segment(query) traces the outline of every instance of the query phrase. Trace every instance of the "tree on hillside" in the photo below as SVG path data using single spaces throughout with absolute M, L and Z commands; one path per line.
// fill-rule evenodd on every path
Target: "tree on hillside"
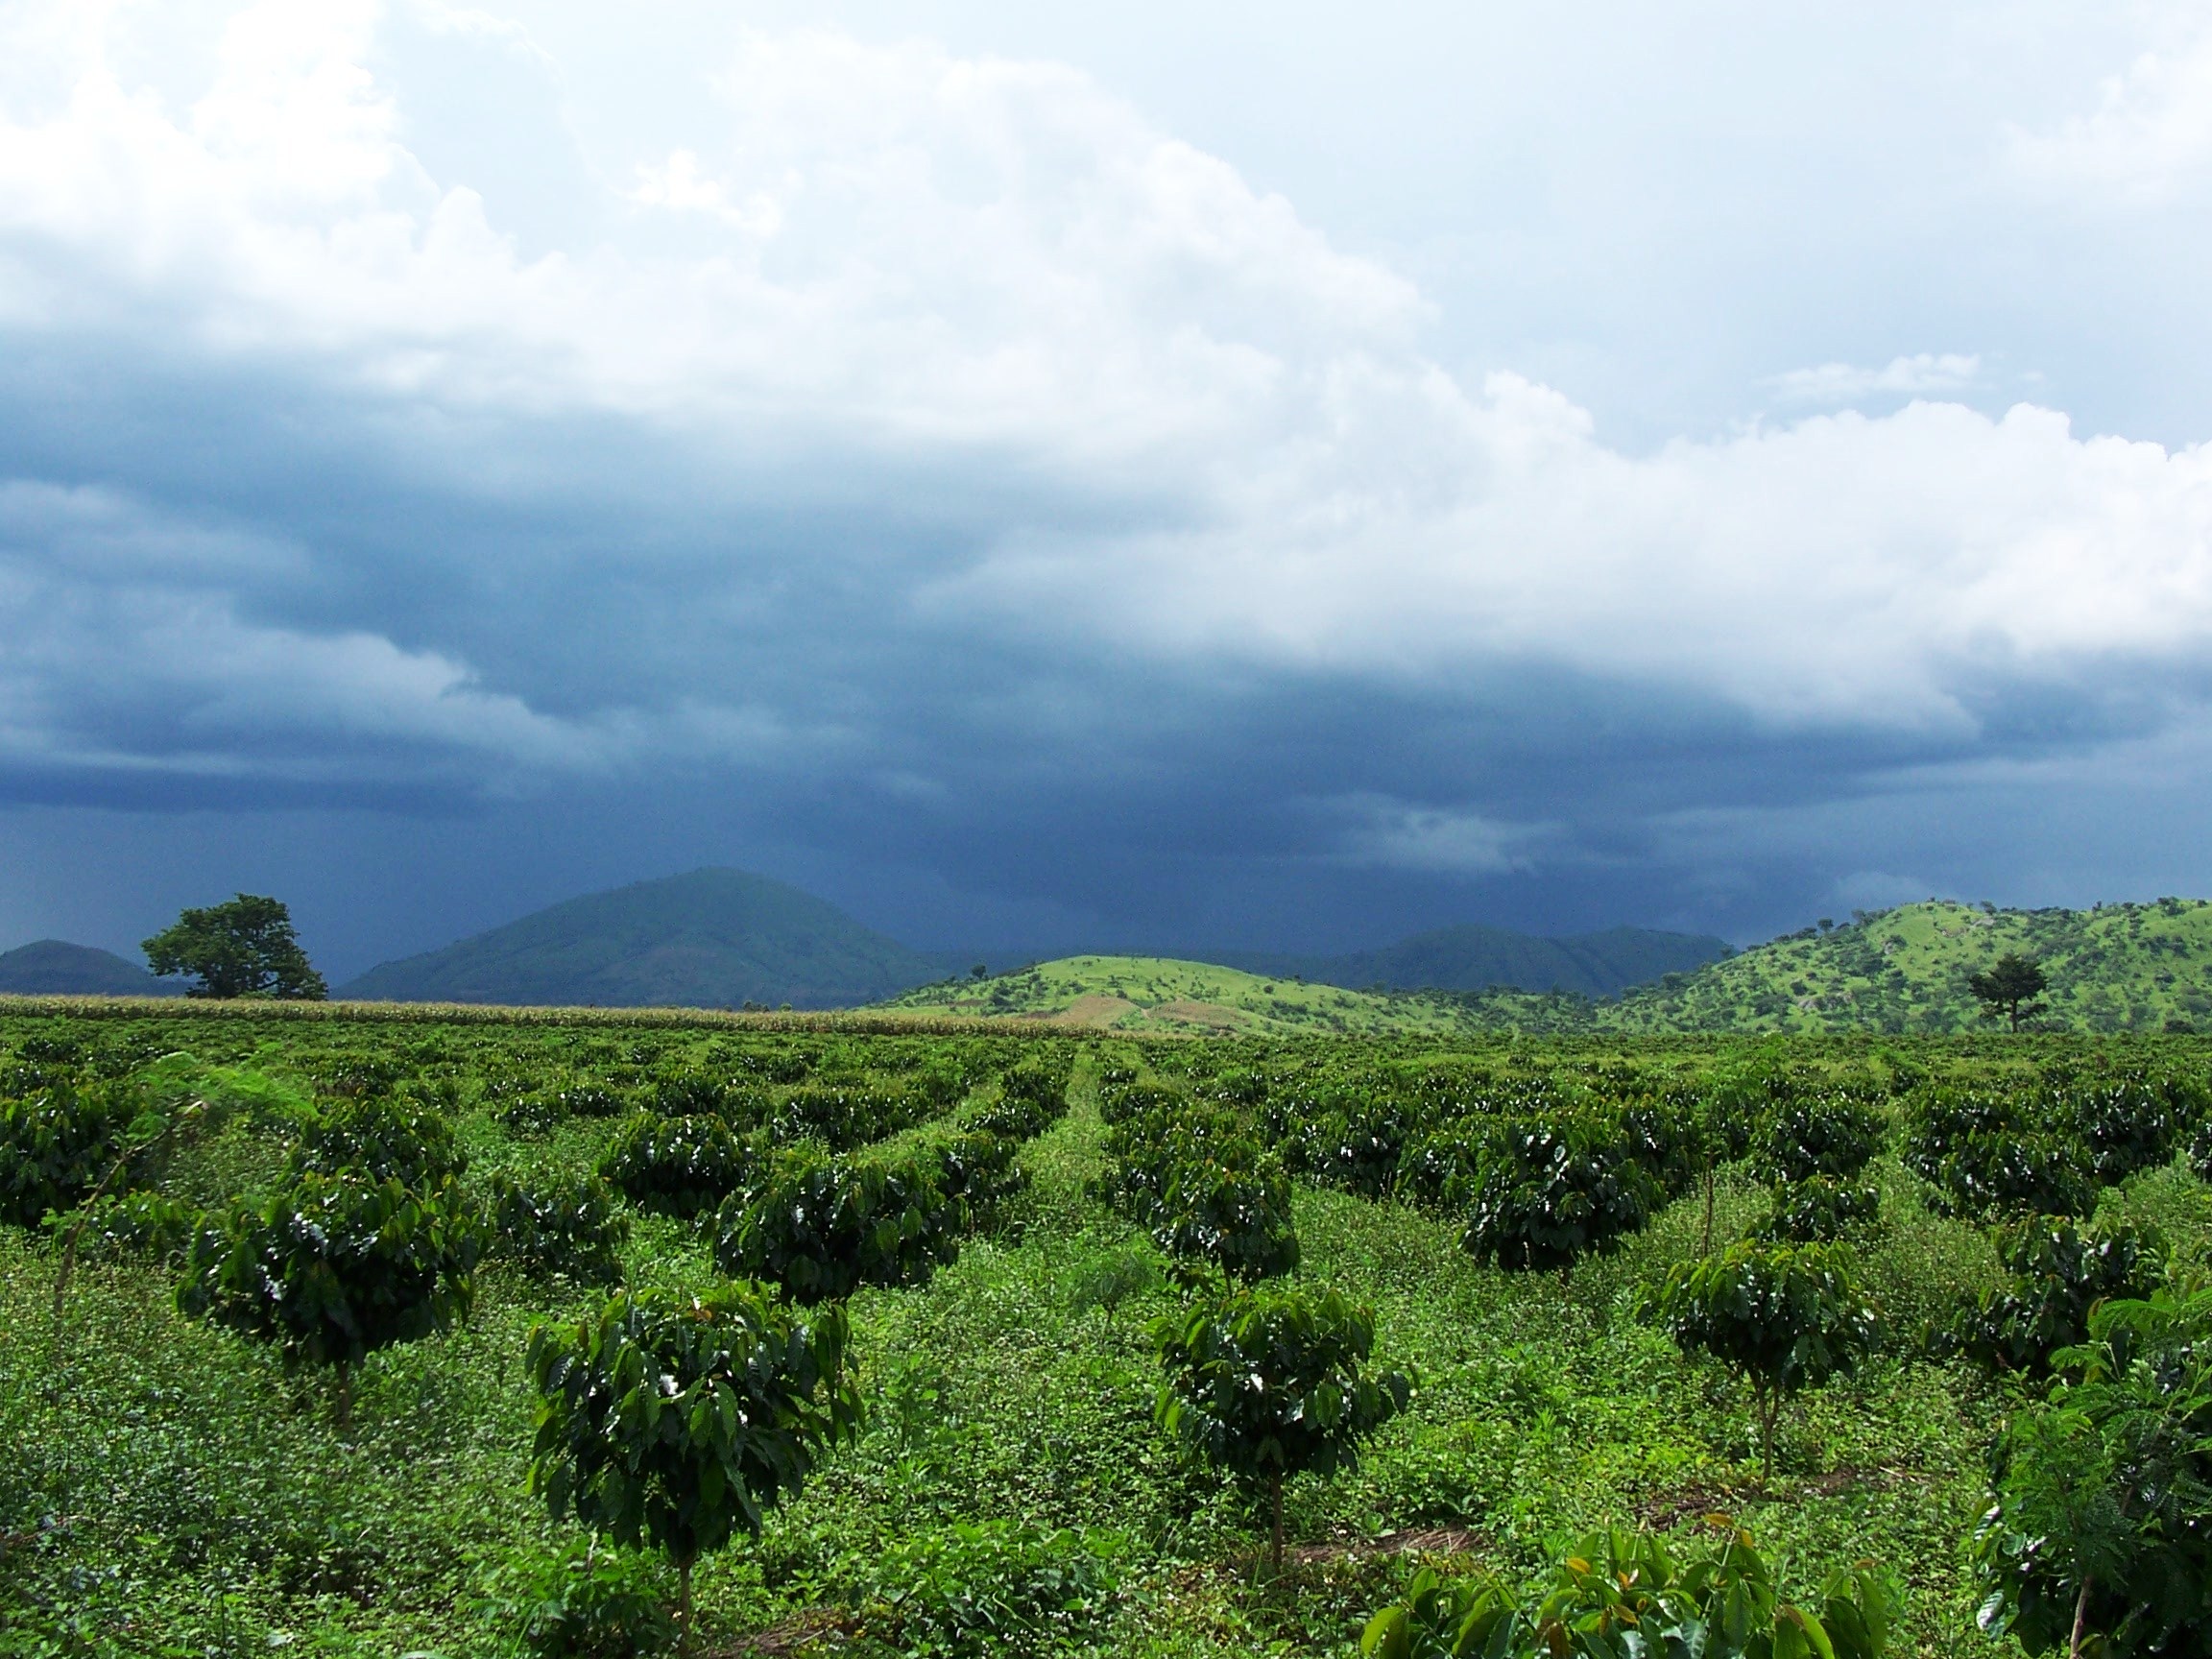
M 1966 986 L 1989 1016 L 2002 1012 L 2008 1017 L 2010 1027 L 2016 1031 L 2023 1017 L 2035 1013 L 2035 1001 L 2048 988 L 2048 980 L 2035 958 L 2016 951 L 2005 952 L 1988 971 L 1970 974 Z
M 315 1000 L 326 998 L 328 989 L 298 943 L 286 904 L 275 899 L 240 893 L 230 902 L 204 908 L 185 908 L 175 925 L 143 942 L 142 947 L 155 975 L 191 974 L 199 982 L 187 988 L 188 997 L 213 998 L 254 998 Z

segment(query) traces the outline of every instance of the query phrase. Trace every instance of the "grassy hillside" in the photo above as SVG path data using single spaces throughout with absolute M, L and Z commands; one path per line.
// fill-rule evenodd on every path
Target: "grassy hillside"
M 1332 956 L 1292 956 L 1247 952 L 1228 953 L 1223 960 L 1247 971 L 1354 988 L 1437 989 L 1475 992 L 1496 987 L 1602 998 L 1726 957 L 1730 948 L 1719 938 L 1627 927 L 1565 938 L 1541 937 L 1472 923 L 1431 931 L 1383 947 Z
M 569 901 L 433 952 L 381 965 L 335 993 L 352 999 L 555 1005 L 738 1007 L 747 1004 L 831 1007 L 866 1003 L 930 977 L 937 972 L 926 959 L 853 920 L 828 902 L 766 878 L 731 870 L 703 870 Z
M 1933 902 L 1868 915 L 1828 930 L 1807 929 L 1593 1009 L 1594 1024 L 1614 1030 L 1961 1031 L 1985 1025 L 1965 979 L 2010 950 L 2037 957 L 2052 984 L 2039 1026 L 2082 1031 L 2212 1029 L 2212 902 L 2170 899 L 2149 903 L 2106 905 L 2090 911 L 1997 909 Z
M 1455 998 L 1409 994 L 1377 994 L 1250 974 L 1234 968 L 1159 957 L 1087 955 L 1059 959 L 1002 975 L 925 986 L 893 998 L 886 1007 L 938 1014 L 1033 1018 L 1058 1025 L 1133 1033 L 1276 1035 L 1377 1034 L 1387 1032 L 1458 1033 L 1483 1029 L 1490 1023 Z

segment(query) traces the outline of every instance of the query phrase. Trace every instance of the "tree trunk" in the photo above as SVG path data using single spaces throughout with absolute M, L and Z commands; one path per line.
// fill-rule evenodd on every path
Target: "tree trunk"
M 679 1656 L 688 1654 L 690 1647 L 692 1617 L 691 1589 L 692 1560 L 687 1557 L 678 1562 L 680 1578 L 678 1649 Z
M 2086 1610 L 2093 1584 L 2093 1575 L 2085 1575 L 2079 1594 L 2072 1626 L 2069 1649 L 2069 1659 L 2080 1659 L 2085 1629 Z
M 1282 1476 L 1279 1471 L 1270 1474 L 1271 1512 L 1271 1571 L 1279 1577 L 1282 1570 L 1284 1540 Z
M 351 1426 L 352 1391 L 352 1377 L 350 1364 L 342 1361 L 337 1365 L 336 1385 L 336 1412 L 337 1426 L 341 1433 L 349 1433 Z
M 1755 1402 L 1762 1431 L 1762 1487 L 1771 1486 L 1772 1475 L 1772 1456 L 1775 1427 L 1779 1409 L 1779 1396 L 1766 1391 L 1755 1392 Z

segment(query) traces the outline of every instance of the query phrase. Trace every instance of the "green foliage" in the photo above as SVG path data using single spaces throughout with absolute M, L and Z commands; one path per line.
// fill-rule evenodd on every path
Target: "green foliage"
M 420 1189 L 464 1173 L 469 1161 L 444 1118 L 430 1109 L 387 1098 L 373 1097 L 339 1103 L 303 1125 L 289 1161 L 292 1174 L 352 1172 L 374 1184 L 393 1179 L 405 1187 Z
M 541 1401 L 530 1479 L 557 1519 L 567 1514 L 632 1546 L 643 1541 L 668 1553 L 685 1573 L 701 1553 L 721 1549 L 739 1530 L 757 1538 L 766 1509 L 800 1492 L 827 1448 L 856 1433 L 863 1411 L 848 1358 L 849 1332 L 842 1309 L 805 1314 L 768 1300 L 757 1287 L 738 1283 L 690 1299 L 659 1288 L 618 1293 L 576 1326 L 540 1325 L 531 1335 L 526 1365 Z
M 1713 1257 L 1674 1264 L 1647 1300 L 1647 1310 L 1684 1350 L 1707 1352 L 1750 1385 L 1762 1432 L 1763 1467 L 1770 1476 L 1775 1423 L 1783 1400 L 1852 1368 L 1875 1344 L 1878 1317 L 1859 1292 L 1853 1257 L 1845 1247 L 1833 1244 L 1766 1245 L 1744 1240 Z
M 100 1185 L 122 1149 L 123 1140 L 136 1114 L 132 1096 L 115 1085 L 95 1085 L 85 1090 L 58 1082 L 23 1099 L 0 1101 L 0 1221 L 25 1227 L 37 1226 L 47 1212 L 72 1210 Z
M 1359 1643 L 1363 1659 L 1884 1659 L 1900 1598 L 1893 1578 L 1866 1564 L 1830 1575 L 1817 1606 L 1808 1609 L 1780 1599 L 1778 1566 L 1760 1553 L 1748 1532 L 1728 1525 L 1720 1543 L 1677 1562 L 1661 1538 L 1619 1529 L 1588 1538 L 1554 1565 L 1551 1586 L 1531 1606 L 1493 1580 L 1442 1581 L 1431 1569 L 1417 1574 L 1402 1601 L 1370 1619 Z
M 648 1560 L 632 1552 L 600 1547 L 595 1541 L 571 1540 L 550 1553 L 538 1549 L 517 1552 L 490 1572 L 476 1606 L 481 1620 L 517 1653 L 536 1659 L 642 1659 L 674 1647 L 678 1633 L 655 1584 Z
M 1293 1225 L 1289 1181 L 1278 1164 L 1246 1145 L 1230 1150 L 1235 1162 L 1199 1157 L 1176 1165 L 1153 1212 L 1152 1238 L 1162 1250 L 1172 1256 L 1211 1262 L 1234 1278 L 1251 1282 L 1290 1273 L 1300 1261 L 1300 1245 Z
M 1937 1090 L 1917 1100 L 1906 1125 L 1905 1163 L 1932 1185 L 1931 1204 L 1939 1214 L 1982 1220 L 2019 1214 L 2086 1214 L 2095 1209 L 2096 1189 L 2089 1175 L 2087 1150 L 2071 1136 L 2048 1132 L 2036 1118 L 2012 1099 Z
M 861 1602 L 863 1631 L 918 1659 L 1018 1659 L 1065 1652 L 1097 1635 L 1116 1603 L 1119 1574 L 1118 1540 L 1094 1541 L 1065 1528 L 1050 1530 L 1000 1519 L 898 1537 L 871 1565 Z
M 2063 1094 L 2053 1115 L 2056 1126 L 2072 1135 L 2086 1149 L 2088 1172 L 2100 1184 L 2114 1185 L 2140 1171 L 2168 1163 L 2181 1141 L 2183 1115 L 2167 1092 L 2139 1077 L 2103 1081 Z
M 487 1210 L 493 1233 L 492 1252 L 538 1279 L 565 1278 L 580 1284 L 610 1286 L 621 1284 L 623 1273 L 620 1253 L 630 1235 L 629 1219 L 615 1211 L 613 1189 L 600 1177 L 562 1172 L 536 1178 L 526 1185 L 502 1171 L 488 1186 Z
M 1981 1621 L 1991 1634 L 2010 1633 L 2032 1655 L 2068 1651 L 2077 1623 L 2091 1639 L 2084 1650 L 2111 1659 L 2202 1653 L 2212 1643 L 2212 1290 L 2192 1285 L 2160 1290 L 2148 1299 L 2105 1302 L 2090 1311 L 2088 1343 L 2056 1357 L 2070 1379 L 2053 1386 L 2048 1400 L 2019 1413 L 2000 1435 L 1993 1457 L 1994 1503 L 1976 1537 L 1976 1561 L 1988 1592 Z
M 1803 1243 L 1838 1239 L 1877 1220 L 1882 1196 L 1878 1186 L 1868 1182 L 1853 1182 L 1831 1175 L 1816 1175 L 1783 1186 L 1774 1190 L 1770 1210 L 1751 1229 L 1751 1237 L 1764 1240 Z
M 916 1158 L 881 1165 L 832 1155 L 805 1145 L 780 1152 L 769 1162 L 757 1183 L 727 1199 L 716 1216 L 714 1252 L 717 1264 L 730 1275 L 773 1280 L 790 1299 L 808 1305 L 846 1297 L 862 1285 L 894 1286 L 926 1284 L 938 1265 L 953 1258 L 968 1218 L 965 1203 L 943 1192 L 926 1162 Z
M 2050 986 L 2048 977 L 2034 958 L 2020 951 L 2006 951 L 1986 970 L 1968 974 L 1966 988 L 1988 1016 L 2005 1016 L 2016 1031 L 2022 1021 L 2037 1012 L 2036 1001 Z
M 286 1191 L 206 1219 L 187 1249 L 178 1307 L 276 1347 L 288 1366 L 352 1367 L 379 1349 L 431 1335 L 466 1314 L 473 1301 L 473 1272 L 484 1243 L 482 1220 L 450 1179 L 419 1190 L 353 1175 L 306 1172 Z
M 710 1211 L 743 1184 L 758 1163 L 757 1157 L 719 1117 L 702 1116 L 664 1118 L 642 1113 L 635 1118 L 616 1136 L 597 1166 L 597 1174 L 640 1209 L 688 1219 Z
M 322 1001 L 327 995 L 326 986 L 299 945 L 286 905 L 273 898 L 243 894 L 214 906 L 183 909 L 177 923 L 142 943 L 152 971 L 156 976 L 192 975 L 187 997 L 217 998 L 262 998 Z
M 2148 1296 L 2163 1275 L 2163 1241 L 2154 1234 L 2122 1223 L 2091 1230 L 2065 1216 L 2038 1216 L 2020 1219 L 2000 1230 L 1995 1239 L 1999 1259 L 2011 1283 L 2004 1288 L 1984 1288 L 1959 1310 L 1949 1334 L 1950 1343 L 1986 1370 L 2044 1375 L 2050 1371 L 2054 1355 L 2086 1340 L 2091 1310 L 2102 1301 Z
M 200 1217 L 198 1210 L 154 1191 L 138 1190 L 108 1196 L 84 1212 L 84 1229 L 80 1241 L 80 1252 L 89 1258 L 122 1259 L 135 1257 L 164 1262 L 180 1262 L 198 1228 Z M 66 1232 L 76 1217 L 56 1213 L 48 1218 L 58 1235 Z
M 1351 1303 L 1334 1288 L 1244 1286 L 1197 1297 L 1182 1313 L 1160 1319 L 1151 1332 L 1165 1375 L 1155 1409 L 1159 1424 L 1250 1493 L 1264 1491 L 1272 1497 L 1272 1549 L 1279 1569 L 1282 1546 L 1281 1489 L 1284 1479 L 1302 1472 L 1327 1476 L 1357 1462 L 1359 1443 L 1407 1407 L 1411 1383 L 1400 1372 L 1372 1370 L 1373 1310 Z
M 1509 1269 L 1564 1269 L 1585 1254 L 1608 1250 L 1645 1226 L 1655 1209 L 1658 1187 L 1615 1124 L 1583 1115 L 1544 1120 L 1517 1119 L 1492 1126 L 1482 1142 L 1463 1244 L 1472 1254 Z
M 1752 1175 L 1763 1182 L 1775 1185 L 1804 1182 L 1822 1177 L 1846 1182 L 1858 1175 L 1880 1150 L 1888 1125 L 1885 1115 L 1874 1108 L 1847 1097 L 1791 1098 L 1774 1108 L 1761 1127 L 1752 1161 Z

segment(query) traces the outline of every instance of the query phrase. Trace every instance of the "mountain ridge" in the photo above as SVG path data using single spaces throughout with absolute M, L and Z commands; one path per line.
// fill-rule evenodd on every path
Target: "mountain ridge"
M 144 968 L 112 951 L 55 939 L 43 938 L 0 953 L 0 995 L 69 995 L 162 997 L 182 995 L 182 985 L 158 979 Z

